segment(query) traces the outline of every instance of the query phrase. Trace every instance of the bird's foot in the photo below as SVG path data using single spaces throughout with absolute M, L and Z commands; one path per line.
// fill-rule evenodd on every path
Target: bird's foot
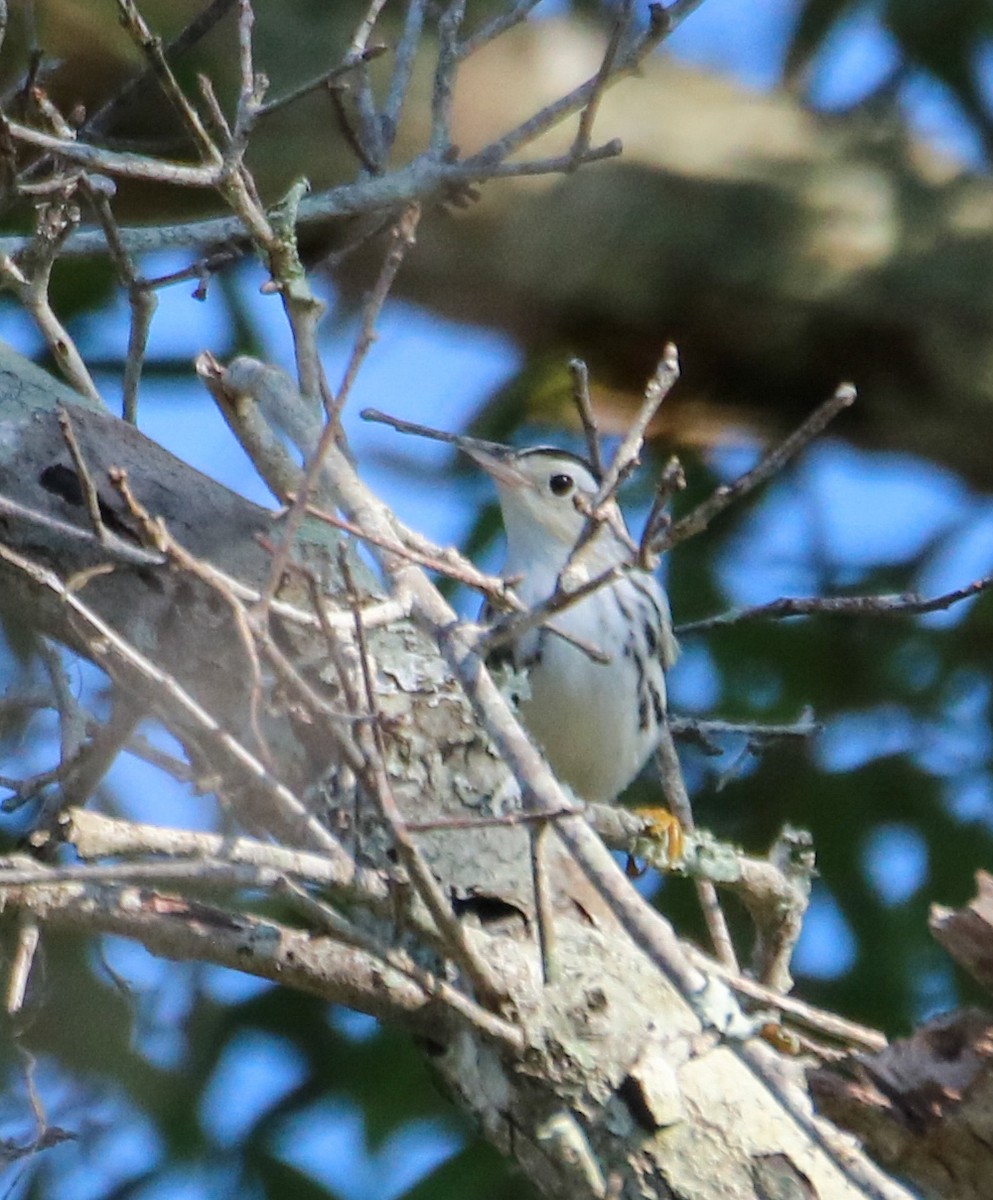
M 661 846 L 670 865 L 674 865 L 680 862 L 684 856 L 685 847 L 684 832 L 679 820 L 666 808 L 659 806 L 647 806 L 632 810 L 645 821 L 641 837 Z M 639 867 L 634 856 L 629 854 L 626 872 L 631 877 L 637 877 L 644 872 L 644 867 Z

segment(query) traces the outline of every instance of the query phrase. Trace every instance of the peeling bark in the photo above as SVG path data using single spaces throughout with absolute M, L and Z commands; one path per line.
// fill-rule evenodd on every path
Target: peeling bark
M 877 1055 L 855 1055 L 838 1066 L 817 1071 L 811 1079 L 812 1093 L 820 1111 L 858 1136 L 880 1162 L 918 1186 L 921 1196 L 952 1200 L 986 1200 L 993 1177 L 993 1018 L 985 1011 L 967 1009 L 936 1017 L 907 1038 L 896 1042 Z M 993 992 L 993 879 L 985 872 L 977 873 L 978 895 L 960 911 L 933 906 L 931 931 L 946 950 L 988 992 Z
M 459 917 L 465 952 L 478 958 L 505 996 L 495 1011 L 481 1015 L 453 952 L 446 963 L 410 935 L 431 922 L 395 864 L 391 838 L 369 810 L 358 825 L 361 864 L 377 872 L 396 898 L 395 918 L 352 925 L 315 898 L 299 897 L 316 926 L 306 932 L 183 898 L 174 889 L 66 882 L 38 863 L 39 881 L 0 883 L 6 913 L 29 913 L 44 926 L 118 932 L 137 939 L 157 954 L 223 961 L 392 1019 L 422 1036 L 445 1087 L 495 1144 L 512 1156 L 550 1197 L 661 1197 L 697 1200 L 778 1194 L 778 1180 L 830 1199 L 906 1196 L 825 1123 L 811 1117 L 800 1065 L 755 1040 L 721 1033 L 699 996 L 681 994 L 630 932 L 610 896 L 629 886 L 608 857 L 592 876 L 568 823 L 546 840 L 553 891 L 554 950 L 543 964 L 536 937 L 527 827 L 522 825 L 443 828 L 417 835 L 417 845 Z M 187 546 L 252 586 L 262 586 L 269 561 L 256 542 L 271 517 L 171 458 L 127 426 L 79 404 L 34 368 L 10 356 L 0 405 L 0 495 L 76 528 L 77 534 L 4 515 L 5 545 L 63 571 L 83 571 L 109 556 L 91 536 L 84 507 L 42 485 L 47 470 L 72 470 L 58 432 L 54 403 L 73 405 L 73 422 L 93 481 L 122 538 L 129 537 L 129 515 L 103 478 L 110 465 L 125 466 L 137 495 Z M 369 632 L 376 696 L 386 722 L 383 764 L 400 806 L 410 819 L 490 816 L 502 809 L 510 780 L 432 639 L 407 622 Z M 122 564 L 77 591 L 108 625 L 150 657 L 168 656 L 169 669 L 232 729 L 245 728 L 249 676 L 239 665 L 239 634 L 229 609 L 171 565 Z M 355 809 L 354 788 L 331 754 L 316 773 L 313 726 L 294 724 L 267 695 L 262 703 L 277 777 L 292 782 L 312 773 L 304 793 L 313 819 L 348 843 L 347 814 Z M 73 613 L 8 563 L 3 574 L 3 605 L 34 628 L 92 654 L 95 640 Z M 234 815 L 258 831 L 276 794 L 235 774 L 215 752 L 218 744 L 191 733 Z M 153 687 L 140 695 L 183 735 L 183 721 Z M 291 628 L 291 652 L 303 658 L 322 644 L 316 634 Z M 110 658 L 108 669 L 126 690 L 134 683 Z M 449 1002 L 432 977 L 459 991 L 459 1003 Z M 287 845 L 309 848 L 304 825 Z M 255 805 L 240 807 L 252 787 Z

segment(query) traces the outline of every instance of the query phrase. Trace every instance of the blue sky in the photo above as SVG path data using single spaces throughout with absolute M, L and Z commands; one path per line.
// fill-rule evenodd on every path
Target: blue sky
M 359 378 L 345 422 L 355 452 L 371 483 L 408 523 L 443 542 L 460 540 L 486 490 L 485 482 L 458 486 L 444 474 L 445 450 L 358 421 L 358 410 L 367 403 L 413 419 L 426 410 L 438 426 L 456 429 L 518 362 L 514 345 L 497 335 L 438 320 L 404 304 L 388 305 L 375 346 Z M 909 553 L 913 545 L 944 531 L 947 543 L 926 581 L 930 590 L 942 591 L 986 571 L 993 548 L 993 507 L 946 473 L 902 457 L 870 454 L 827 440 L 806 462 L 800 484 L 816 499 L 822 517 L 820 549 L 853 566 Z M 346 1200 L 389 1200 L 458 1145 L 449 1132 L 422 1125 L 403 1131 L 374 1159 L 365 1150 L 359 1113 L 330 1098 L 287 1137 L 286 1157 L 337 1189 Z M 729 71 L 756 88 L 772 85 L 777 75 L 795 6 L 787 0 L 707 0 L 670 41 L 668 50 L 689 61 Z M 269 499 L 193 377 L 188 387 L 148 380 L 139 417 L 142 430 L 197 467 L 263 504 Z M 794 495 L 774 489 L 725 565 L 726 584 L 741 603 L 757 603 L 797 589 L 803 577 L 803 543 L 810 530 Z M 265 1095 L 291 1087 L 300 1069 L 288 1048 L 262 1035 L 231 1048 L 202 1102 L 203 1122 L 223 1144 L 251 1119 Z M 860 10 L 830 42 L 815 76 L 814 96 L 828 107 L 849 104 L 893 63 L 894 48 L 865 10 Z M 151 350 L 189 357 L 226 342 L 226 316 L 217 294 L 191 312 L 188 284 L 162 292 Z M 878 830 L 865 850 L 865 870 L 882 896 L 894 904 L 912 894 L 926 876 L 926 852 L 912 830 L 895 825 Z M 167 1033 L 184 1001 L 166 982 L 167 966 L 117 942 L 107 952 L 140 989 L 165 988 L 157 1003 L 166 1032 L 156 1032 L 154 1020 L 138 1027 L 150 1058 L 163 1063 L 182 1046 Z M 854 950 L 852 937 L 829 893 L 821 891 L 811 911 L 796 965 L 814 976 L 845 968 Z M 906 91 L 913 127 L 965 161 L 978 161 L 975 139 L 943 92 L 918 79 Z M 850 769 L 852 755 L 882 753 L 907 734 L 894 722 L 854 740 L 849 729 L 828 729 L 818 751 L 834 770 Z M 107 1100 L 108 1163 L 149 1162 L 160 1153 L 152 1132 L 133 1116 L 124 1121 Z M 278 300 L 258 294 L 261 275 L 247 269 L 241 273 L 245 303 L 262 318 L 271 359 L 289 366 L 291 355 Z M 125 760 L 112 773 L 114 789 L 136 815 L 146 820 L 162 805 L 163 793 L 149 769 Z M 59 1185 L 60 1199 L 90 1200 L 102 1182 L 93 1157 L 77 1146 L 55 1152 L 70 1169 Z M 705 650 L 689 655 L 672 680 L 675 703 L 693 711 L 705 707 L 709 679 Z M 122 301 L 114 314 L 89 325 L 82 348 L 120 354 L 127 340 L 126 309 Z M 147 1200 L 198 1200 L 211 1194 L 211 1179 L 165 1174 L 143 1194 Z M 332 309 L 321 346 L 333 384 L 345 366 L 352 330 L 337 326 Z M 385 463 L 399 453 L 438 469 L 437 487 L 415 490 Z M 180 794 L 169 798 L 170 819 L 195 825 L 210 820 L 203 801 Z M 29 353 L 39 344 L 33 329 L 4 309 L 5 335 Z M 956 803 L 989 819 L 990 798 L 977 782 L 973 788 L 960 783 Z M 37 743 L 5 770 L 26 769 L 44 750 Z M 99 378 L 109 404 L 118 405 L 117 380 Z M 746 465 L 748 450 L 726 456 L 729 475 Z M 171 260 L 144 264 L 150 275 L 175 265 Z M 217 986 L 239 989 L 221 974 Z

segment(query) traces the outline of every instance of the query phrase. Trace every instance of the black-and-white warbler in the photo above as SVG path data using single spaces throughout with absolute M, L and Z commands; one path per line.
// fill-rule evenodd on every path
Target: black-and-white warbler
M 558 777 L 586 801 L 610 802 L 633 780 L 657 745 L 666 704 L 665 672 L 678 654 L 666 595 L 651 574 L 632 569 L 554 614 L 545 625 L 525 631 L 510 649 L 513 664 L 528 674 L 527 694 L 519 704 L 521 718 Z M 459 438 L 458 445 L 493 478 L 498 491 L 507 541 L 504 572 L 519 599 L 531 608 L 550 598 L 559 589 L 570 592 L 612 567 L 631 561 L 632 551 L 619 509 L 615 503 L 578 550 L 599 485 L 588 463 L 573 454 L 546 446 L 516 451 Z M 601 662 L 584 647 L 592 647 L 607 659 Z

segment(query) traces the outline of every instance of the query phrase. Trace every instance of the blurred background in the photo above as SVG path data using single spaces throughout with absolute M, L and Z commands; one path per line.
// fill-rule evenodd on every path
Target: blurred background
M 677 624 L 788 595 L 945 592 L 993 570 L 993 190 L 987 165 L 993 141 L 993 0 L 706 0 L 638 75 L 608 94 L 597 126 L 600 138 L 623 137 L 626 157 L 559 179 L 502 181 L 467 210 L 428 209 L 346 413 L 346 429 L 365 476 L 406 522 L 497 567 L 500 555 L 494 499 L 486 483 L 442 449 L 359 421 L 364 404 L 444 428 L 579 449 L 565 366 L 574 354 L 589 361 L 598 412 L 609 437 L 623 430 L 666 339 L 680 345 L 684 375 L 653 432 L 650 461 L 625 498 L 635 526 L 664 458 L 678 452 L 690 482 L 677 511 L 743 470 L 846 378 L 859 385 L 860 403 L 760 494 L 672 553 L 664 568 Z M 470 1131 L 433 1087 L 417 1047 L 369 1019 L 222 970 L 160 961 L 121 941 L 84 943 L 48 937 L 25 1015 L 4 1033 L 0 1136 L 11 1152 L 34 1136 L 29 1077 L 51 1124 L 75 1137 L 8 1166 L 0 1195 L 71 1200 L 265 1197 L 366 1200 L 527 1197 L 529 1187 Z M 928 904 L 964 902 L 993 848 L 990 754 L 990 599 L 922 619 L 753 622 L 687 637 L 670 685 L 678 714 L 780 723 L 813 710 L 823 733 L 751 753 L 745 739 L 728 739 L 720 759 L 684 751 L 698 819 L 718 836 L 762 853 L 786 821 L 813 831 L 820 873 L 795 965 L 799 995 L 896 1035 L 972 994 L 926 934 Z M 190 281 L 160 291 L 137 418 L 143 431 L 195 466 L 260 503 L 272 503 L 191 374 L 193 355 L 252 353 L 289 367 L 293 356 L 277 298 L 260 294 L 264 273 L 247 261 L 217 277 L 198 301 Z M 595 71 L 609 8 L 553 2 L 465 67 L 456 105 L 457 140 L 468 153 Z M 33 49 L 49 92 L 63 108 L 99 109 L 140 66 L 108 0 L 39 0 L 12 13 L 0 65 L 10 115 Z M 339 61 L 362 8 L 307 0 L 257 0 L 256 58 L 277 96 Z M 359 221 L 308 233 L 317 289 L 328 304 L 321 348 L 332 386 L 340 380 L 384 242 Z M 74 259 L 58 267 L 52 297 L 91 365 L 108 406 L 119 412 L 129 313 L 107 264 Z M 303 171 L 318 188 L 355 174 L 325 94 L 315 94 L 262 123 L 252 157 L 267 201 Z M 164 824 L 211 827 L 213 806 L 136 759 L 121 758 L 100 792 L 108 810 Z M 50 709 L 6 704 L 0 711 L 0 777 L 17 780 L 57 763 L 58 732 Z M 102 128 L 110 144 L 185 153 L 169 109 L 147 88 L 112 110 Z M 178 67 L 184 83 L 207 69 L 225 101 L 234 88 L 232 13 Z M 5 696 L 42 693 L 47 677 L 25 631 L 7 628 L 0 663 Z M 211 211 L 203 198 L 122 188 L 117 209 L 121 222 L 177 219 Z M 641 884 L 689 936 L 702 936 L 689 890 L 648 876 Z M 47 366 L 42 338 L 10 298 L 0 298 L 0 335 Z M 401 136 L 405 154 L 422 144 L 431 58 L 426 54 Z M 142 10 L 168 41 L 199 9 L 191 3 L 159 0 Z M 70 662 L 70 684 L 93 712 L 107 711 L 100 674 Z M 6 801 L 0 820 L 8 846 L 29 829 L 35 800 Z M 182 269 L 189 260 L 173 253 L 140 262 L 146 278 Z M 5 205 L 5 232 L 30 228 L 30 209 Z M 403 7 L 387 4 L 378 35 L 388 42 Z M 631 801 L 656 798 L 651 777 L 632 787 Z M 145 735 L 164 752 L 178 749 L 152 725 Z M 469 26 L 495 8 L 469 3 Z

